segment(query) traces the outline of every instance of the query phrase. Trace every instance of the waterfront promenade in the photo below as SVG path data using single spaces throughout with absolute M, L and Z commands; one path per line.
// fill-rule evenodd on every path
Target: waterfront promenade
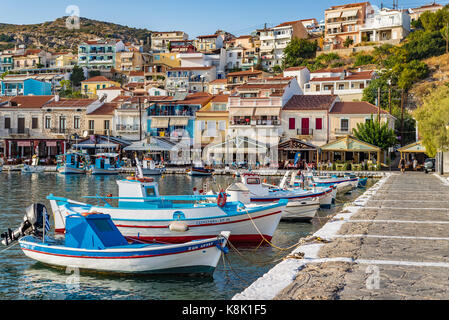
M 395 174 L 382 180 L 339 214 L 313 236 L 322 238 L 307 243 L 293 252 L 291 256 L 245 291 L 233 298 L 237 300 L 254 299 L 297 300 L 334 300 L 435 299 L 449 299 L 449 183 L 438 176 L 419 173 L 407 173 L 403 175 Z

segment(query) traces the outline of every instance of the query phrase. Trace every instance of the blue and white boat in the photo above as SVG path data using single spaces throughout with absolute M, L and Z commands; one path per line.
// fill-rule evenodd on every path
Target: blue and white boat
M 64 154 L 57 156 L 57 171 L 62 174 L 85 174 L 90 166 L 90 155 L 76 151 L 75 151 Z
M 333 190 L 331 187 L 325 188 L 317 188 L 309 190 L 299 189 L 301 188 L 287 189 L 283 187 L 284 183 L 282 182 L 278 188 L 268 185 L 262 183 L 262 179 L 258 174 L 250 173 L 245 173 L 241 175 L 242 183 L 249 189 L 250 201 L 254 204 L 264 204 L 271 203 L 282 200 L 287 200 L 288 202 L 287 209 L 283 216 L 298 217 L 308 217 L 306 213 L 310 213 L 312 218 L 320 207 L 330 207 L 332 204 L 332 194 Z
M 76 201 L 51 195 L 47 198 L 50 202 L 53 211 L 56 231 L 61 233 L 65 231 L 65 218 L 70 215 L 91 212 L 107 214 L 111 216 L 114 223 L 126 238 L 148 242 L 181 243 L 189 241 L 210 238 L 215 236 L 225 229 L 231 232 L 231 242 L 258 243 L 266 239 L 271 241 L 288 201 L 281 201 L 264 205 L 247 207 L 243 203 L 235 201 L 227 201 L 227 194 L 223 192 L 218 195 L 210 196 L 160 196 L 157 183 L 151 178 L 128 177 L 117 182 L 119 189 L 119 197 L 106 196 L 84 197 L 87 199 L 96 200 L 96 205 Z
M 47 265 L 62 268 L 68 267 L 77 268 L 82 271 L 91 271 L 104 273 L 127 274 L 203 274 L 212 275 L 221 257 L 222 253 L 227 251 L 226 245 L 230 232 L 221 232 L 218 236 L 208 239 L 175 245 L 159 244 L 148 244 L 136 243 L 130 244 L 113 223 L 109 215 L 92 213 L 82 215 L 78 214 L 67 216 L 66 221 L 66 230 L 65 239 L 56 239 L 48 237 L 38 237 L 34 235 L 25 236 L 19 240 L 20 247 L 26 256 Z
M 120 173 L 122 169 L 120 164 L 119 155 L 115 153 L 102 153 L 94 155 L 95 160 L 89 168 L 89 172 L 93 175 L 116 175 Z

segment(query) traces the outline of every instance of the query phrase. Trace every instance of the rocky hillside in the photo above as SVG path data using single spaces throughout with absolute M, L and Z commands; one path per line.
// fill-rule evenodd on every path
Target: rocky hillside
M 82 41 L 99 37 L 102 38 L 116 38 L 131 42 L 138 43 L 142 40 L 146 43 L 151 31 L 144 29 L 138 29 L 106 22 L 98 21 L 84 18 L 80 18 L 80 24 L 81 26 L 79 30 L 69 30 L 66 26 L 66 16 L 51 22 L 45 22 L 40 24 L 24 25 L 0 24 L 0 48 L 12 47 L 16 44 L 24 44 L 31 48 L 38 48 L 56 51 L 63 49 L 67 49 L 76 50 L 78 43 Z

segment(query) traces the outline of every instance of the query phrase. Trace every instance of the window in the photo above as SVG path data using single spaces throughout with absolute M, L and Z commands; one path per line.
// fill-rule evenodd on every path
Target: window
M 38 118 L 33 117 L 32 120 L 32 129 L 38 129 Z
M 339 84 L 339 88 L 338 86 L 339 90 L 344 90 L 345 89 L 345 85 L 343 84 Z
M 5 117 L 4 128 L 7 129 L 11 129 L 11 119 L 9 117 Z
M 321 118 L 317 118 L 316 121 L 316 130 L 322 130 L 323 128 L 323 119 Z
M 207 136 L 210 137 L 216 137 L 217 135 L 216 125 L 216 121 L 207 121 Z
M 110 128 L 110 120 L 104 120 L 104 130 L 109 130 Z
M 45 129 L 50 129 L 51 127 L 51 116 L 46 116 L 45 119 Z
M 59 128 L 61 133 L 65 131 L 66 129 L 66 117 L 62 116 L 59 119 Z
M 294 118 L 290 118 L 289 121 L 289 130 L 295 130 L 296 128 L 296 119 Z
M 258 178 L 248 178 L 247 180 L 247 184 L 250 185 L 259 185 L 260 183 L 260 179 Z
M 79 116 L 75 116 L 74 119 L 74 129 L 80 129 L 80 118 Z
M 349 130 L 349 120 L 347 119 L 341 119 L 341 131 L 344 132 L 348 132 Z
M 95 124 L 94 120 L 89 120 L 88 126 L 89 124 L 89 130 L 94 130 L 95 126 Z

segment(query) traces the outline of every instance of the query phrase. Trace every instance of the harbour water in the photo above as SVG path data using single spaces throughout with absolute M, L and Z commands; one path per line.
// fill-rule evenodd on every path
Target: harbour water
M 230 299 L 237 293 L 242 291 L 278 263 L 292 251 L 280 251 L 269 246 L 253 247 L 237 247 L 238 251 L 231 249 L 229 254 L 220 262 L 213 278 L 181 277 L 123 277 L 94 274 L 77 274 L 73 271 L 52 269 L 25 258 L 18 245 L 0 253 L 1 272 L 0 277 L 0 299 L 7 300 L 15 299 L 52 300 L 90 300 L 94 299 L 137 300 L 223 300 Z M 118 190 L 116 180 L 120 178 L 116 176 L 102 177 L 86 175 L 82 176 L 65 176 L 55 173 L 33 174 L 23 175 L 19 173 L 1 173 L 0 178 L 0 232 L 4 232 L 9 228 L 15 229 L 22 221 L 25 208 L 34 203 L 43 203 L 50 210 L 49 202 L 45 199 L 49 194 L 66 197 L 71 199 L 84 201 L 83 196 L 117 194 Z M 352 194 L 340 199 L 334 209 L 320 211 L 313 223 L 281 223 L 274 236 L 273 243 L 277 247 L 286 248 L 296 244 L 300 239 L 320 229 L 326 222 L 326 217 L 340 210 L 344 204 L 357 198 L 364 190 L 356 190 Z M 194 187 L 202 189 L 205 183 L 225 188 L 234 181 L 230 176 L 216 176 L 216 183 L 210 178 L 198 178 L 179 175 L 167 175 L 157 178 L 161 195 L 191 194 Z M 267 183 L 279 184 L 280 177 L 267 177 Z M 370 180 L 368 187 L 374 183 Z

